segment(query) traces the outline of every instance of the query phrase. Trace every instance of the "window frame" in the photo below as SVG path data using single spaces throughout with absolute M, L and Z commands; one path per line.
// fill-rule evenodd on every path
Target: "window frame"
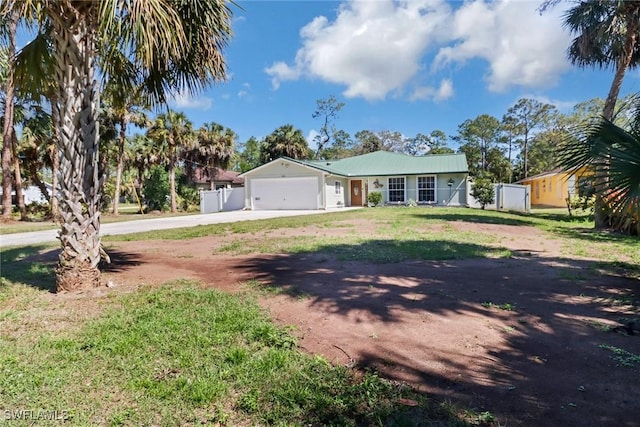
M 342 184 L 340 181 L 336 180 L 335 182 L 334 180 L 334 194 L 337 195 L 342 195 Z
M 437 176 L 432 174 L 433 175 L 421 175 L 416 177 L 416 195 L 417 203 L 421 203 L 428 204 L 437 202 Z M 420 187 L 420 178 L 433 178 L 433 187 L 431 188 L 427 187 L 423 188 Z M 424 191 L 433 190 L 433 200 L 420 200 L 420 190 Z
M 407 180 L 405 176 L 393 176 L 387 178 L 387 195 L 388 203 L 394 203 L 398 204 L 402 203 L 406 203 L 407 197 Z M 396 180 L 398 179 L 402 180 L 402 188 L 392 188 L 392 183 L 391 185 L 392 180 Z M 402 190 L 402 200 L 392 200 L 392 191 L 395 195 Z

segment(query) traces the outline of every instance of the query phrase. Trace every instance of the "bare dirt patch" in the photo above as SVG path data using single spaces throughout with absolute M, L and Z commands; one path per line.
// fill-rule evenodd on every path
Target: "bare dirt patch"
M 110 243 L 108 249 L 113 261 L 103 277 L 118 287 L 156 284 L 179 278 L 193 278 L 208 286 L 230 291 L 240 290 L 242 283 L 253 280 L 288 292 L 264 296 L 262 303 L 279 323 L 294 326 L 302 348 L 336 363 L 378 370 L 383 376 L 406 382 L 437 399 L 446 400 L 480 412 L 489 411 L 504 426 L 640 426 L 639 366 L 624 366 L 609 348 L 620 348 L 636 355 L 640 354 L 640 337 L 619 332 L 615 327 L 638 316 L 636 295 L 640 295 L 640 281 L 605 272 L 592 260 L 565 258 L 561 243 L 532 227 L 456 222 L 449 225 L 457 230 L 493 234 L 501 246 L 514 250 L 512 258 L 439 261 L 411 261 L 388 264 L 378 264 L 340 260 L 339 254 L 269 255 L 230 255 L 217 249 L 238 239 L 238 235 L 206 237 L 182 241 L 151 241 Z M 315 227 L 261 232 L 249 237 L 255 239 L 277 236 L 291 238 L 320 233 L 336 236 L 354 230 L 347 225 L 333 230 Z

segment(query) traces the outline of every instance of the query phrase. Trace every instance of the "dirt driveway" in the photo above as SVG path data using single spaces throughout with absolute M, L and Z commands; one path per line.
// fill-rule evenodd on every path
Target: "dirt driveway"
M 513 250 L 510 258 L 372 263 L 341 260 L 337 253 L 310 253 L 298 255 L 231 254 L 218 252 L 221 246 L 237 241 L 238 236 L 215 236 L 184 241 L 153 241 L 109 243 L 109 251 L 114 262 L 104 277 L 117 286 L 160 283 L 175 278 L 194 278 L 210 286 L 234 292 L 248 281 L 281 288 L 289 292 L 264 297 L 262 303 L 280 323 L 293 326 L 303 350 L 322 355 L 334 363 L 374 368 L 387 378 L 408 382 L 434 398 L 492 414 L 501 426 L 640 426 L 640 359 L 639 330 L 619 326 L 638 318 L 636 296 L 640 294 L 640 281 L 599 270 L 602 265 L 587 259 L 566 259 L 560 243 L 534 227 L 452 222 L 452 228 L 497 236 L 501 245 Z M 253 239 L 326 233 L 348 233 L 347 229 L 320 229 L 315 226 L 284 231 L 276 230 L 246 237 Z

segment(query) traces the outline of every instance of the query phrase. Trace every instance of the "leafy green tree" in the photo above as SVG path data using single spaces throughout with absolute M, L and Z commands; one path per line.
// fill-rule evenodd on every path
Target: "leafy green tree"
M 528 156 L 529 144 L 532 138 L 540 131 L 546 128 L 556 113 L 556 109 L 554 105 L 542 103 L 536 100 L 525 98 L 521 98 L 514 106 L 510 107 L 503 121 L 507 121 L 513 129 L 517 131 L 518 138 L 522 143 L 521 155 L 523 166 L 522 178 L 527 178 L 529 175 L 528 166 Z
M 356 142 L 354 148 L 354 154 L 364 154 L 384 150 L 384 144 L 381 138 L 375 133 L 371 131 L 367 130 L 361 130 L 355 134 Z
M 316 102 L 316 109 L 312 115 L 312 118 L 316 119 L 320 119 L 322 123 L 319 134 L 315 138 L 317 148 L 316 155 L 316 159 L 321 159 L 326 146 L 330 143 L 332 135 L 335 135 L 337 130 L 333 122 L 338 118 L 338 114 L 345 105 L 345 102 L 340 102 L 332 95 L 326 99 L 318 99 Z
M 499 141 L 501 128 L 499 120 L 492 116 L 486 114 L 482 114 L 474 119 L 465 120 L 458 128 L 458 135 L 454 138 L 460 145 L 460 151 L 464 152 L 470 165 L 470 173 L 477 174 L 482 171 L 487 172 L 487 154 L 489 149 Z
M 353 156 L 354 154 L 354 143 L 350 134 L 343 130 L 338 130 L 333 131 L 333 143 L 328 147 L 324 148 L 323 153 L 321 157 L 325 159 L 340 159 Z
M 310 157 L 310 150 L 307 142 L 301 130 L 295 129 L 292 125 L 288 124 L 280 127 L 266 137 L 261 147 L 261 162 L 263 164 L 283 156 L 289 157 L 295 159 L 306 159 Z
M 143 191 L 145 203 L 149 210 L 157 210 L 162 211 L 166 209 L 168 205 L 168 200 L 170 196 L 170 192 L 169 175 L 163 166 L 159 165 L 156 165 L 151 168 L 150 175 L 144 182 L 144 189 Z
M 63 223 L 60 234 L 61 252 L 56 273 L 57 286 L 61 291 L 100 286 L 99 262 L 103 253 L 100 242 L 100 178 L 97 173 L 99 145 L 97 127 L 97 67 L 104 79 L 119 78 L 130 82 L 130 88 L 141 82 L 150 100 L 159 103 L 166 102 L 167 91 L 178 88 L 193 92 L 214 80 L 224 80 L 225 64 L 222 51 L 231 33 L 231 11 L 222 1 L 200 2 L 187 2 L 167 0 L 134 0 L 127 2 L 116 0 L 91 1 L 69 0 L 31 0 L 15 1 L 2 2 L 1 12 L 3 19 L 16 12 L 22 19 L 39 19 L 38 31 L 49 31 L 55 59 L 60 117 L 56 123 L 60 156 L 61 189 L 60 211 Z M 136 74 L 117 75 L 111 68 L 111 59 L 118 50 L 136 64 Z
M 493 184 L 491 180 L 483 176 L 475 177 L 473 183 L 471 187 L 471 194 L 480 204 L 482 209 L 484 210 L 486 205 L 493 203 L 495 196 L 495 190 Z
M 195 136 L 193 132 L 193 126 L 184 113 L 173 111 L 157 115 L 147 133 L 148 138 L 154 142 L 156 148 L 159 152 L 159 156 L 165 161 L 168 167 L 170 188 L 170 204 L 172 213 L 177 212 L 176 169 L 178 158 L 178 153 L 184 148 L 192 146 Z
M 428 134 L 418 133 L 415 137 L 406 139 L 404 149 L 403 151 L 407 154 L 417 156 L 427 154 L 450 154 L 455 152 L 447 146 L 447 136 L 442 130 L 435 130 Z
M 238 149 L 235 170 L 238 170 L 243 173 L 260 165 L 260 151 L 261 143 L 255 137 L 251 136 L 246 142 L 239 144 Z

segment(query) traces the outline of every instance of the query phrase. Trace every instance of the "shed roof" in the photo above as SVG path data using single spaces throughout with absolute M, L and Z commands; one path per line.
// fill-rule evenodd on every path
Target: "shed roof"
M 385 151 L 377 151 L 372 153 L 336 160 L 321 161 L 299 160 L 291 160 L 336 175 L 352 177 L 353 176 L 377 176 L 410 175 L 449 173 L 468 173 L 468 166 L 465 154 L 448 154 L 413 156 Z

